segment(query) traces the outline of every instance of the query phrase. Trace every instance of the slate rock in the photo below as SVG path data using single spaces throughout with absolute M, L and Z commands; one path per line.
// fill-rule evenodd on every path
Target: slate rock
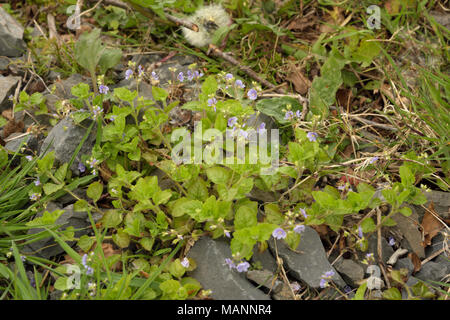
M 374 257 L 377 262 L 379 261 L 378 252 L 378 244 L 377 235 L 375 234 L 371 234 L 368 239 L 368 248 L 366 252 L 362 252 L 358 251 L 359 256 L 361 257 L 361 262 L 365 257 L 365 255 L 369 253 L 373 253 Z M 385 264 L 392 255 L 394 253 L 394 249 L 390 246 L 388 242 L 383 236 L 381 240 L 382 254 L 383 261 Z
M 262 269 L 264 270 L 252 270 L 248 271 L 246 275 L 249 280 L 257 284 L 257 286 L 260 286 L 267 289 L 267 291 L 271 290 L 272 293 L 276 293 L 280 292 L 283 286 L 283 282 L 279 280 L 276 280 L 277 276 L 272 273 L 271 271 L 266 270 Z
M 41 146 L 40 152 L 40 156 L 42 156 L 49 145 L 50 145 L 47 152 L 55 151 L 55 160 L 61 163 L 68 163 L 70 160 L 78 145 L 84 136 L 92 120 L 88 119 L 84 120 L 81 124 L 76 125 L 73 120 L 69 117 L 65 118 L 56 124 L 51 130 Z M 90 155 L 96 140 L 96 125 L 95 123 L 88 137 L 84 143 L 70 169 L 75 173 L 78 174 L 79 172 L 77 167 L 82 155 Z
M 267 249 L 262 252 L 260 252 L 257 245 L 255 245 L 251 259 L 252 263 L 259 263 L 262 267 L 264 269 L 268 270 L 272 272 L 276 272 L 278 268 L 275 258 L 271 253 L 269 249 Z
M 397 224 L 395 228 L 399 229 L 402 234 L 404 238 L 402 242 L 402 247 L 411 250 L 417 254 L 420 259 L 425 258 L 425 251 L 423 246 L 421 245 L 422 241 L 422 235 L 419 230 L 418 215 L 412 207 L 412 213 L 409 217 L 405 217 L 403 214 L 399 213 L 394 214 L 392 218 Z
M 9 100 L 9 96 L 14 95 L 18 82 L 19 84 L 20 77 L 12 76 L 5 77 L 0 75 L 0 112 L 1 112 L 11 107 L 12 107 L 12 101 Z
M 415 277 L 422 280 L 427 281 L 431 280 L 434 281 L 442 281 L 444 277 L 448 276 L 450 272 L 450 270 L 449 265 L 446 266 L 442 263 L 431 261 L 430 261 L 423 265 L 420 271 L 415 274 Z
M 328 261 L 325 250 L 318 234 L 314 229 L 308 226 L 305 226 L 305 230 L 301 235 L 301 240 L 299 245 L 296 249 L 299 253 L 292 251 L 284 241 L 271 238 L 269 241 L 269 246 L 273 254 L 275 251 L 275 240 L 277 243 L 278 255 L 283 259 L 285 266 L 289 271 L 289 274 L 298 280 L 303 281 L 313 288 L 320 288 L 320 281 L 323 274 L 328 271 L 333 271 L 336 273 L 332 278 L 333 282 L 340 287 L 344 287 L 346 284 L 339 274 L 335 270 Z
M 86 212 L 75 212 L 72 205 L 63 208 L 57 203 L 49 202 L 45 210 L 37 214 L 37 217 L 41 217 L 45 211 L 52 212 L 56 210 L 64 210 L 64 213 L 56 220 L 55 225 L 61 225 L 60 230 L 64 230 L 70 226 L 79 229 L 87 228 L 91 224 L 85 221 L 88 216 Z M 48 237 L 29 244 L 24 247 L 24 252 L 28 252 L 46 259 L 50 258 L 65 252 L 64 249 L 57 244 L 53 237 Z M 74 231 L 77 238 L 89 233 L 88 228 L 83 230 Z M 46 229 L 38 228 L 33 228 L 28 230 L 27 234 L 35 234 L 43 231 Z M 68 241 L 67 243 L 71 246 L 75 245 L 76 241 Z
M 52 87 L 56 87 L 55 88 L 54 94 L 59 97 L 63 99 L 69 99 L 76 98 L 71 92 L 72 87 L 73 87 L 82 82 L 90 85 L 92 91 L 91 81 L 90 78 L 74 73 L 76 74 L 73 74 L 69 77 L 63 80 L 58 80 L 53 83 Z
M 408 276 L 410 276 L 414 270 L 414 266 L 410 258 L 406 257 L 407 258 L 402 258 L 398 260 L 394 266 L 395 271 L 396 270 L 399 270 L 403 268 L 408 270 Z
M 421 280 L 415 277 L 409 277 L 406 283 L 406 287 L 407 286 L 410 288 L 417 284 L 417 283 L 421 281 Z M 403 287 L 401 292 L 402 296 L 403 301 L 404 300 L 408 300 L 409 297 L 406 289 L 404 288 Z M 432 293 L 435 293 L 435 290 L 431 287 L 428 284 L 427 286 Z M 423 298 L 422 298 L 421 300 L 428 300 Z
M 216 300 L 269 300 L 270 297 L 254 286 L 245 278 L 245 275 L 229 269 L 224 260 L 231 257 L 231 252 L 229 244 L 225 241 L 221 240 L 214 240 L 209 237 L 201 237 L 190 250 L 188 254 L 188 258 L 193 258 L 197 263 L 197 268 L 192 272 L 187 274 L 199 281 L 204 289 L 208 289 L 212 291 L 211 297 Z
M 0 71 L 6 71 L 8 70 L 8 66 L 10 62 L 10 60 L 6 57 L 0 56 Z
M 27 153 L 22 151 L 21 152 L 21 147 L 26 149 L 24 151 L 28 150 L 29 151 L 37 151 L 38 145 L 38 141 L 37 137 L 31 134 L 26 134 L 28 135 L 23 136 L 23 133 L 12 133 L 12 134 L 8 136 L 6 146 L 5 144 L 4 148 L 12 152 L 18 152 Z
M 26 49 L 26 45 L 23 40 L 23 36 L 24 30 L 23 26 L 18 22 L 1 7 L 0 8 L 0 55 L 5 56 L 12 57 L 16 57 L 20 56 L 24 53 Z
M 445 219 L 450 218 L 450 192 L 445 192 L 433 190 L 429 192 L 424 192 L 424 194 L 429 201 L 423 206 L 428 207 L 431 201 L 433 202 L 435 212 L 441 217 Z M 421 222 L 425 213 L 425 209 L 420 206 L 412 206 L 415 208 Z
M 355 288 L 359 286 L 358 282 L 364 279 L 364 275 L 365 273 L 364 269 L 361 265 L 354 261 L 350 259 L 339 259 L 333 266 L 341 275 L 347 284 Z
M 427 246 L 425 249 L 426 256 L 429 257 L 433 255 L 435 253 L 443 249 L 444 248 L 450 248 L 450 236 L 446 230 L 440 230 L 442 231 L 435 236 L 434 236 L 431 241 L 431 245 Z M 446 236 L 443 235 L 446 234 Z

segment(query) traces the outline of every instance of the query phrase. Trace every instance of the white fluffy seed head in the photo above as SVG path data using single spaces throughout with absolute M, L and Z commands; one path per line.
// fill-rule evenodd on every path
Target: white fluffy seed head
M 223 9 L 221 5 L 212 5 L 199 8 L 193 15 L 188 18 L 189 22 L 196 24 L 199 28 L 198 32 L 196 32 L 184 27 L 182 29 L 184 36 L 189 43 L 194 46 L 199 47 L 206 46 L 212 42 L 212 37 L 215 31 L 220 28 L 226 26 L 230 25 L 231 21 L 230 17 L 227 12 Z

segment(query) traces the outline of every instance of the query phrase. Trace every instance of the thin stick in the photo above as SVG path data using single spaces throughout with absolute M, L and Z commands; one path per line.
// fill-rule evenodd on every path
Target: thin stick
M 230 56 L 222 51 L 216 46 L 210 43 L 208 52 L 210 52 L 214 55 L 223 59 L 235 66 L 236 66 L 245 73 L 256 81 L 264 85 L 269 88 L 274 89 L 275 89 L 275 91 L 279 93 L 283 93 L 283 90 L 282 90 L 273 84 L 266 80 L 261 78 L 259 75 L 247 66 L 243 65 L 238 61 L 234 58 Z

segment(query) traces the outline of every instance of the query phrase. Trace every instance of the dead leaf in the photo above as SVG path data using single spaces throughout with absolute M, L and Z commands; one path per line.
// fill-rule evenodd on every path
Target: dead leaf
M 10 119 L 5 125 L 3 129 L 3 137 L 6 138 L 13 133 L 19 132 L 17 133 L 22 133 L 24 128 L 24 122 L 22 121 L 21 120 L 16 122 L 15 119 Z
M 417 273 L 416 272 L 420 271 L 421 267 L 421 261 L 417 254 L 413 252 L 410 252 L 408 255 L 408 257 L 412 262 L 414 266 L 413 274 Z
M 101 163 L 100 168 L 103 170 L 100 170 L 100 174 L 102 178 L 105 182 L 109 181 L 113 173 L 110 169 L 106 163 L 106 161 L 105 161 Z
M 300 68 L 294 67 L 293 69 L 286 79 L 291 82 L 294 86 L 296 92 L 303 95 L 307 93 L 309 88 L 311 87 L 311 82 L 308 78 L 304 76 L 302 70 L 301 72 Z
M 325 238 L 327 237 L 329 233 L 329 229 L 327 225 L 323 224 L 319 225 L 312 225 L 311 227 L 319 234 L 321 238 Z
M 424 247 L 431 245 L 431 241 L 434 236 L 436 236 L 443 227 L 443 225 L 435 216 L 435 215 L 439 215 L 435 212 L 434 208 L 434 204 L 431 200 L 428 208 L 425 212 L 422 222 L 421 226 L 423 230 L 424 240 L 421 245 Z

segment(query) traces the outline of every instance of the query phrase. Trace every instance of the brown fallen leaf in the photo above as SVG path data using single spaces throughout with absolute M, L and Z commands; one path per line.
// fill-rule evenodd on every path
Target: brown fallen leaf
M 414 274 L 419 271 L 420 271 L 421 267 L 422 266 L 421 261 L 417 254 L 413 252 L 411 252 L 408 254 L 408 258 L 412 261 L 414 267 L 413 274 Z
M 431 241 L 434 236 L 436 236 L 443 227 L 443 224 L 436 218 L 437 214 L 434 209 L 434 204 L 431 200 L 428 208 L 425 212 L 422 222 L 421 226 L 423 230 L 424 240 L 421 245 L 424 247 L 431 245 Z
M 293 69 L 286 79 L 287 80 L 291 82 L 294 86 L 296 92 L 303 95 L 307 93 L 309 88 L 311 87 L 311 82 L 308 78 L 304 76 L 300 68 L 294 67 Z
M 10 119 L 5 125 L 3 129 L 3 137 L 6 138 L 12 134 L 18 132 L 18 133 L 22 133 L 24 129 L 24 122 L 20 120 L 21 121 L 15 121 L 15 119 Z

